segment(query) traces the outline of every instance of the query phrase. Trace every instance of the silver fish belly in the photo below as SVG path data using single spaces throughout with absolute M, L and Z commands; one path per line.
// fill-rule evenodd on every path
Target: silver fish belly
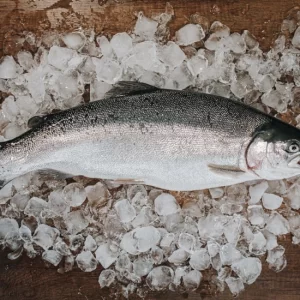
M 67 174 L 114 180 L 136 181 L 168 190 L 189 191 L 233 184 L 261 178 L 255 170 L 248 167 L 247 152 L 258 128 L 266 124 L 271 124 L 275 119 L 242 104 L 220 97 L 193 92 L 183 91 L 160 90 L 143 84 L 121 83 L 109 98 L 41 118 L 33 128 L 16 139 L 2 143 L 0 153 L 1 179 L 6 182 L 19 175 L 38 170 L 53 170 Z

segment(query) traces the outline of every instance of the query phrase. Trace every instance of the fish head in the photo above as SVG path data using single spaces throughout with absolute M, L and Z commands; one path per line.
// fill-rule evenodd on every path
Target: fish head
M 253 136 L 253 138 L 247 149 L 246 154 L 247 167 L 257 175 L 263 179 L 272 180 L 288 178 L 300 174 L 300 131 L 299 129 L 275 119 L 271 123 L 265 124 L 257 129 Z

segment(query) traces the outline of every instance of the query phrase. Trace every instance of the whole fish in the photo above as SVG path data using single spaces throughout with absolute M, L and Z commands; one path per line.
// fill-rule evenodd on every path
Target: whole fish
M 189 91 L 162 90 L 146 84 L 130 82 L 119 82 L 108 94 L 106 99 L 90 103 L 55 114 L 31 118 L 28 124 L 31 129 L 15 139 L 0 144 L 0 178 L 4 184 L 18 176 L 30 172 L 37 171 L 71 176 L 80 175 L 129 183 L 137 182 L 169 190 L 188 191 L 230 185 L 256 179 L 265 179 L 269 180 L 287 178 L 300 174 L 300 130 L 288 124 L 241 103 L 226 98 Z

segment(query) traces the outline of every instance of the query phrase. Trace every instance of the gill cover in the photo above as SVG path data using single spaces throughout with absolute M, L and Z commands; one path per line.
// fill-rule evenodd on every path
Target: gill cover
M 300 158 L 300 151 L 290 151 L 291 149 L 300 150 L 300 130 L 288 124 L 274 118 L 268 123 L 264 124 L 256 129 L 251 142 L 248 147 L 246 154 L 247 167 L 260 177 L 266 179 L 273 180 L 281 178 L 288 178 L 300 174 L 300 165 L 295 163 L 291 164 L 291 162 L 295 160 L 298 162 Z M 293 148 L 296 144 L 297 148 Z

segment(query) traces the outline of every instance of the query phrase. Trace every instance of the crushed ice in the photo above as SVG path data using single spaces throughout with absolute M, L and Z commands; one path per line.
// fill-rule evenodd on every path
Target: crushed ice
M 33 258 L 40 254 L 45 262 L 58 267 L 59 272 L 70 272 L 75 264 L 84 272 L 90 272 L 101 266 L 99 281 L 100 287 L 123 286 L 121 291 L 126 298 L 131 292 L 143 297 L 148 288 L 155 291 L 164 290 L 194 291 L 198 288 L 208 269 L 216 274 L 212 283 L 222 292 L 226 284 L 234 296 L 243 291 L 246 285 L 254 283 L 260 274 L 262 267 L 261 259 L 264 255 L 270 268 L 277 273 L 286 267 L 285 249 L 280 244 L 280 236 L 291 233 L 295 244 L 300 244 L 300 181 L 296 178 L 278 181 L 259 181 L 190 193 L 170 193 L 140 185 L 128 186 L 77 177 L 70 181 L 47 180 L 29 174 L 15 179 L 0 191 L 0 244 L 9 250 L 8 259 L 16 259 L 23 253 Z M 140 81 L 163 88 L 182 89 L 189 87 L 196 90 L 242 101 L 279 118 L 285 118 L 286 113 L 294 124 L 300 127 L 300 119 L 297 114 L 300 91 L 300 30 L 295 19 L 284 20 L 281 28 L 285 35 L 280 35 L 269 52 L 263 53 L 253 35 L 247 30 L 241 33 L 231 33 L 227 26 L 217 21 L 210 26 L 205 18 L 197 14 L 191 17 L 191 22 L 177 31 L 173 40 L 168 42 L 169 31 L 167 25 L 175 12 L 167 5 L 166 13 L 150 18 L 139 12 L 132 34 L 118 33 L 111 37 L 101 36 L 95 37 L 94 31 L 76 32 L 63 35 L 47 34 L 40 38 L 35 38 L 37 50 L 34 54 L 22 49 L 16 56 L 4 56 L 0 62 L 0 91 L 5 95 L 0 114 L 1 141 L 13 138 L 28 129 L 27 121 L 35 115 L 51 113 L 55 109 L 66 109 L 88 101 L 103 99 L 114 83 L 120 80 Z

